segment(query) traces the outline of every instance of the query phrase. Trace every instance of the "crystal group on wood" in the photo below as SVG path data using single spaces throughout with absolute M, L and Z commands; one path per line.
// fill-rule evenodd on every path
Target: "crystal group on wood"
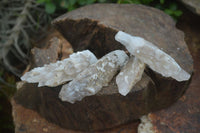
M 52 87 L 60 85 L 66 82 L 71 80 L 76 77 L 78 73 L 79 73 L 85 69 L 91 64 L 94 64 L 97 60 L 96 56 L 91 52 L 89 50 L 85 50 L 83 51 L 71 54 L 70 57 L 61 61 L 57 61 L 56 63 L 52 63 L 45 65 L 42 67 L 38 67 L 33 69 L 29 72 L 26 72 L 21 78 L 21 80 L 26 81 L 30 83 L 35 83 L 39 82 L 38 87 L 43 86 L 48 86 Z
M 115 40 L 116 40 L 125 46 L 126 48 L 130 53 L 131 54 L 138 58 L 143 62 L 149 66 L 152 70 L 161 74 L 162 76 L 167 77 L 171 77 L 177 80 L 178 81 L 184 81 L 189 79 L 190 78 L 190 74 L 183 70 L 178 64 L 172 57 L 161 50 L 156 46 L 150 42 L 140 37 L 132 36 L 124 32 L 120 31 L 115 35 Z
M 129 60 L 127 64 L 125 65 L 117 76 L 116 78 L 116 82 L 118 87 L 119 93 L 124 96 L 126 96 L 131 90 L 136 83 L 141 80 L 142 76 L 143 73 L 145 68 L 145 64 L 142 62 L 137 58 L 133 56 L 129 59 Z
M 88 50 L 81 51 L 70 55 L 70 57 L 61 61 L 57 61 L 56 63 L 52 63 L 39 67 L 33 69 L 29 72 L 25 73 L 20 79 L 32 83 L 38 83 L 38 86 L 48 86 L 53 87 L 64 84 L 60 90 L 59 97 L 62 101 L 66 101 L 72 103 L 77 101 L 81 101 L 84 97 L 94 95 L 102 89 L 102 87 L 110 85 L 108 84 L 113 78 L 116 74 L 116 83 L 118 87 L 118 90 L 121 95 L 125 96 L 133 89 L 137 82 L 141 80 L 146 64 L 154 71 L 160 74 L 165 77 L 171 77 L 179 81 L 184 81 L 190 79 L 190 74 L 183 70 L 175 60 L 169 55 L 161 50 L 156 46 L 150 42 L 140 37 L 133 36 L 121 31 L 119 31 L 115 36 L 115 40 L 119 42 L 124 45 L 130 54 L 130 60 L 126 53 L 122 50 L 118 50 L 112 51 L 104 56 L 98 60 L 94 54 Z M 68 84 L 67 81 L 71 81 Z
M 104 56 L 95 63 L 91 65 L 86 69 L 79 74 L 78 75 L 78 76 L 69 83 L 64 85 L 63 86 L 59 94 L 59 98 L 60 97 L 62 101 L 67 101 L 71 103 L 74 103 L 75 101 L 79 101 L 83 99 L 84 97 L 88 96 L 93 95 L 100 91 L 103 86 L 107 86 L 113 77 L 117 72 L 125 63 L 128 59 L 128 57 L 124 51 L 120 50 L 115 50 L 117 51 L 113 51 Z

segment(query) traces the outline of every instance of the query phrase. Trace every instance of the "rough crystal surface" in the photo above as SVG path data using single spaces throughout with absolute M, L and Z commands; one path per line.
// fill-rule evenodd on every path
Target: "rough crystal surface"
M 149 119 L 148 115 L 145 115 L 140 118 L 141 122 L 138 127 L 138 133 L 155 133 L 154 129 L 153 128 L 153 124 L 152 124 L 150 119 Z
M 97 62 L 97 59 L 93 53 L 88 50 L 83 50 L 85 51 L 78 52 L 70 55 L 70 57 L 61 61 L 57 61 L 56 63 L 51 63 L 42 67 L 38 67 L 33 69 L 29 72 L 25 73 L 21 78 L 21 80 L 26 81 L 30 83 L 39 83 L 38 86 L 48 86 L 52 87 L 60 85 L 66 82 L 67 81 L 69 81 L 76 77 L 78 73 L 79 73 L 88 67 L 89 65 Z
M 153 44 L 140 37 L 132 36 L 124 32 L 120 31 L 115 35 L 115 40 L 116 40 L 125 46 L 130 53 L 138 58 L 143 62 L 148 65 L 151 69 L 161 74 L 162 76 L 167 77 L 171 77 L 177 80 L 178 81 L 184 81 L 189 79 L 190 78 L 190 74 L 183 70 L 178 64 L 172 57 L 161 50 Z
M 120 50 L 116 50 L 116 51 L 111 52 L 104 56 L 100 59 L 97 62 L 97 63 L 91 65 L 86 69 L 84 71 L 77 75 L 78 76 L 69 83 L 64 85 L 63 86 L 59 94 L 59 96 L 62 100 L 63 101 L 67 101 L 71 103 L 74 103 L 75 101 L 79 101 L 86 96 L 94 95 L 95 94 L 99 91 L 100 91 L 103 86 L 107 86 L 113 77 L 121 67 L 125 64 L 128 59 L 128 57 L 124 51 Z
M 116 79 L 116 81 L 118 88 L 119 93 L 123 95 L 124 96 L 126 96 L 137 82 L 141 80 L 143 72 L 144 72 L 145 64 L 142 62 L 137 58 L 133 56 L 129 59 L 129 60 L 127 64 L 125 65 L 117 76 Z

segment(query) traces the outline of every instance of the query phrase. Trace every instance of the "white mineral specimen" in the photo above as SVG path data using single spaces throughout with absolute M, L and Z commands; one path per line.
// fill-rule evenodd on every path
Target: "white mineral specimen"
M 131 54 L 138 58 L 143 62 L 148 65 L 151 69 L 161 74 L 162 76 L 167 77 L 171 77 L 177 80 L 178 81 L 184 81 L 189 79 L 190 78 L 190 74 L 183 70 L 173 58 L 161 50 L 153 44 L 152 43 L 147 41 L 140 37 L 132 36 L 124 32 L 120 31 L 115 35 L 115 40 L 119 41 L 120 43 L 124 45 Z
M 97 61 L 97 63 L 91 65 L 86 69 L 84 71 L 77 75 L 78 76 L 69 83 L 64 85 L 63 86 L 59 94 L 59 98 L 60 97 L 62 101 L 67 101 L 71 103 L 74 103 L 75 101 L 79 101 L 83 99 L 84 97 L 96 94 L 99 90 L 100 91 L 103 86 L 107 86 L 113 77 L 121 67 L 125 64 L 128 59 L 128 57 L 124 51 L 120 50 L 116 50 L 116 51 L 111 52 L 103 57 Z
M 79 73 L 85 69 L 91 64 L 93 64 L 97 62 L 97 58 L 96 57 L 93 53 L 88 50 L 84 50 L 84 51 L 71 54 L 70 57 L 61 61 L 57 61 L 56 63 L 51 63 L 42 67 L 38 67 L 33 69 L 29 72 L 25 73 L 21 78 L 21 80 L 26 81 L 30 83 L 35 83 L 39 82 L 38 87 L 43 86 L 48 86 L 52 87 L 60 85 L 66 82 L 67 81 L 69 81 L 76 77 L 78 73 Z
M 138 133 L 155 133 L 154 128 L 153 130 L 153 125 L 151 121 L 148 116 L 149 115 L 145 115 L 140 118 L 141 122 L 138 127 Z
M 126 96 L 137 82 L 141 80 L 143 72 L 144 72 L 145 64 L 142 62 L 137 58 L 132 56 L 129 60 L 127 64 L 125 65 L 117 76 L 116 78 L 116 82 L 118 87 L 118 90 L 121 95 Z

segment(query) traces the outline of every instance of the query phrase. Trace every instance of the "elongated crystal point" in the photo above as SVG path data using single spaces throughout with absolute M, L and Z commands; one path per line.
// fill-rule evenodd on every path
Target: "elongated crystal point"
M 93 53 L 88 50 L 84 50 L 84 51 L 71 54 L 70 57 L 61 61 L 57 61 L 56 63 L 51 63 L 42 67 L 38 67 L 33 69 L 29 72 L 25 73 L 21 78 L 21 80 L 26 81 L 30 83 L 39 83 L 38 86 L 48 86 L 52 87 L 60 85 L 66 82 L 71 80 L 76 77 L 78 73 L 79 73 L 85 69 L 91 64 L 93 64 L 97 62 L 97 59 Z
M 116 40 L 125 46 L 130 53 L 131 54 L 138 58 L 143 62 L 148 65 L 151 69 L 161 74 L 162 76 L 167 77 L 171 77 L 177 80 L 178 81 L 184 81 L 189 79 L 191 75 L 182 69 L 178 64 L 172 57 L 161 50 L 153 44 L 150 42 L 140 37 L 132 36 L 124 32 L 120 31 L 115 35 L 115 40 Z
M 104 56 L 100 59 L 94 64 L 91 65 L 86 69 L 79 74 L 78 74 L 76 78 L 71 81 L 70 83 L 63 85 L 63 86 L 59 94 L 59 99 L 60 97 L 62 101 L 67 101 L 71 103 L 74 103 L 75 101 L 79 101 L 83 99 L 84 97 L 88 96 L 93 95 L 100 91 L 103 86 L 107 86 L 113 77 L 117 72 L 125 63 L 128 59 L 128 57 L 124 51 L 120 50 L 116 50 L 116 51 L 111 52 Z
M 117 76 L 116 78 L 116 82 L 118 87 L 118 90 L 121 95 L 126 96 L 131 90 L 136 83 L 141 80 L 143 72 L 144 72 L 145 64 L 142 62 L 137 58 L 132 56 L 129 60 L 127 64 L 125 65 Z

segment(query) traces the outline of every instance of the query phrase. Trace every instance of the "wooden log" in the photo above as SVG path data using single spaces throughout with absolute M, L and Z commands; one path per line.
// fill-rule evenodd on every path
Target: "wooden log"
M 172 106 L 166 109 L 157 112 L 151 113 L 148 115 L 150 120 L 152 121 L 153 128 L 155 133 L 198 133 L 200 130 L 200 81 L 200 48 L 200 40 L 199 36 L 200 32 L 200 24 L 199 26 L 200 20 L 200 16 L 195 15 L 185 10 L 184 13 L 183 17 L 179 20 L 178 27 L 185 32 L 186 36 L 185 39 L 191 52 L 194 62 L 194 73 L 191 82 L 188 89 L 184 95 Z
M 73 50 L 70 43 L 64 38 L 63 37 L 58 31 L 53 28 L 52 28 L 47 31 L 49 31 L 47 35 L 43 38 L 39 39 L 41 40 L 34 43 L 36 43 L 36 47 L 34 47 L 31 51 L 31 67 L 30 69 L 37 67 L 40 67 L 44 65 L 45 64 L 53 63 L 57 61 L 57 60 L 61 60 L 70 56 L 68 55 L 73 53 Z
M 13 117 L 15 125 L 15 133 L 89 133 L 87 132 L 79 131 L 69 130 L 71 129 L 66 129 L 59 127 L 59 126 L 47 121 L 47 120 L 42 117 L 36 112 L 35 111 L 22 106 L 19 104 L 17 104 L 12 98 L 11 103 L 12 103 Z M 137 127 L 139 123 L 139 121 L 137 121 L 132 123 L 121 125 L 119 126 L 114 128 L 105 130 L 103 131 L 97 131 L 92 133 L 137 133 Z
M 103 88 L 98 94 L 84 98 L 82 101 L 71 104 L 67 102 L 63 102 L 58 98 L 58 94 L 61 88 L 60 86 L 56 87 L 42 87 L 38 88 L 36 84 L 26 84 L 19 90 L 15 96 L 15 101 L 20 104 L 26 107 L 37 111 L 42 116 L 48 120 L 64 128 L 87 131 L 102 130 L 136 120 L 143 115 L 156 110 L 167 107 L 176 101 L 184 92 L 188 88 L 189 81 L 179 82 L 171 78 L 165 78 L 157 73 L 153 72 L 150 68 L 146 67 L 145 72 L 142 78 L 128 95 L 124 97 L 117 92 L 117 88 L 114 77 L 109 86 Z M 125 49 L 122 45 L 115 41 L 114 37 L 117 31 L 121 30 L 133 35 L 142 37 L 151 42 L 152 42 L 165 52 L 174 58 L 183 69 L 192 75 L 193 67 L 192 59 L 184 40 L 184 34 L 175 28 L 175 23 L 171 18 L 162 12 L 156 9 L 148 7 L 137 5 L 100 4 L 95 4 L 81 8 L 68 13 L 56 19 L 53 23 L 57 28 L 70 43 L 75 51 L 86 49 L 91 50 L 99 58 L 111 51 L 118 49 Z M 42 65 L 46 63 L 44 60 Z

